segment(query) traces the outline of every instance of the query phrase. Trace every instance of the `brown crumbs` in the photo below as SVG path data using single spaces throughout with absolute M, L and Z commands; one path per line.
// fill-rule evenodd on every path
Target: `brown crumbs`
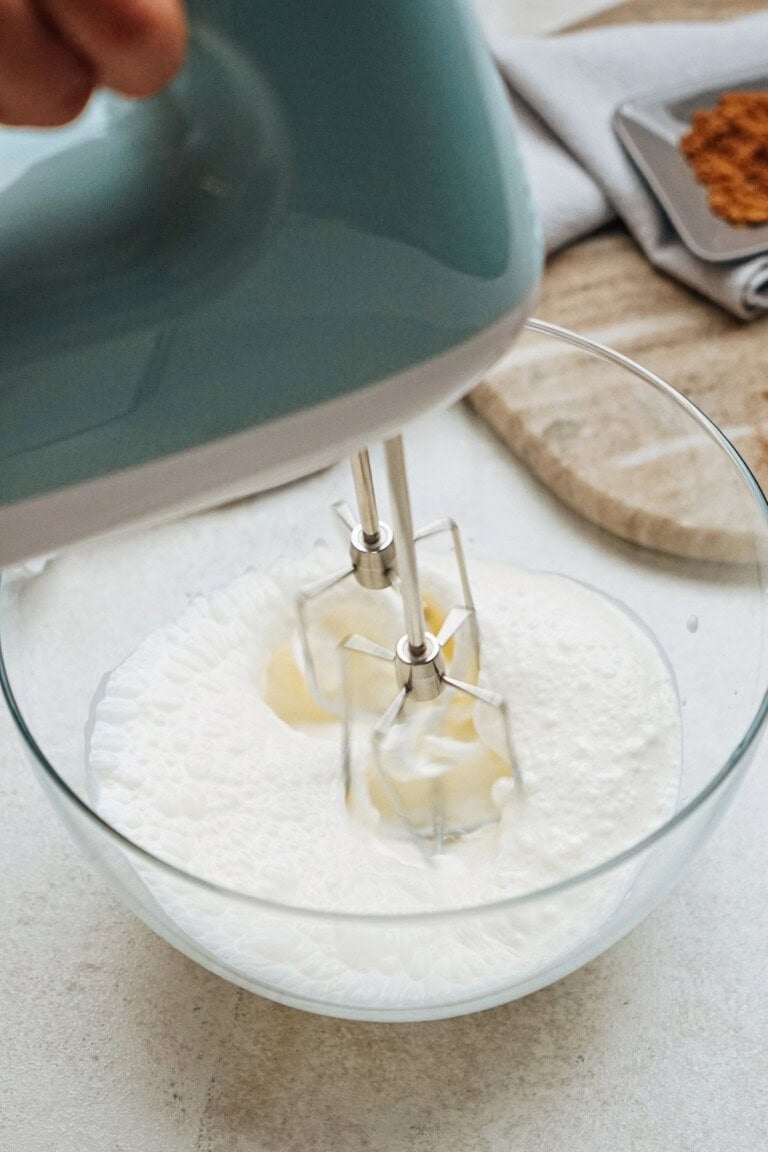
M 681 140 L 681 150 L 693 166 L 698 180 L 708 187 L 710 206 L 715 213 L 734 224 L 744 226 L 768 223 L 768 91 L 723 93 L 716 108 L 697 111 L 693 116 L 691 129 Z

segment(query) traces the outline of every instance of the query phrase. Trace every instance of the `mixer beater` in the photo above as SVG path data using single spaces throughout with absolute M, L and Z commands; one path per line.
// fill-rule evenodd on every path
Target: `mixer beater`
M 420 844 L 429 843 L 433 852 L 440 852 L 447 841 L 457 839 L 491 822 L 488 818 L 459 823 L 447 820 L 441 795 L 441 767 L 430 777 L 429 813 L 421 819 L 404 803 L 387 754 L 388 741 L 405 719 L 409 705 L 435 704 L 448 690 L 494 711 L 501 721 L 501 751 L 516 789 L 522 789 L 522 776 L 513 747 L 507 701 L 498 693 L 449 674 L 446 648 L 461 631 L 468 630 L 479 674 L 480 664 L 480 636 L 459 527 L 447 517 L 414 532 L 402 436 L 396 436 L 383 443 L 394 527 L 380 520 L 368 450 L 358 451 L 351 459 L 360 522 L 343 502 L 335 503 L 334 510 L 350 532 L 350 562 L 345 568 L 301 591 L 296 602 L 299 632 L 307 680 L 317 700 L 330 711 L 334 707 L 322 690 L 310 641 L 309 607 L 311 603 L 351 577 L 370 592 L 392 587 L 402 600 L 405 630 L 392 651 L 361 635 L 349 635 L 340 645 L 343 693 L 343 740 L 342 763 L 347 796 L 352 785 L 353 714 L 350 659 L 354 654 L 392 664 L 397 694 L 375 724 L 371 744 L 372 762 L 390 801 L 404 825 Z M 416 557 L 416 543 L 443 534 L 451 535 L 463 602 L 449 610 L 436 635 L 427 629 Z

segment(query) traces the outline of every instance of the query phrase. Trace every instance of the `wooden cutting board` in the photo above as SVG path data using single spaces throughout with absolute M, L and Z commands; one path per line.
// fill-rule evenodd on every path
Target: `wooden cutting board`
M 611 416 L 604 372 L 591 373 L 587 363 L 549 361 L 550 375 L 540 367 L 533 385 L 526 343 L 475 389 L 468 400 L 535 475 L 568 504 L 597 524 L 625 538 L 675 554 L 720 560 L 751 553 L 750 528 L 743 520 L 744 502 L 710 448 L 702 447 L 713 467 L 704 467 L 677 419 L 660 423 L 658 405 L 622 424 Z M 740 322 L 650 266 L 622 227 L 615 225 L 550 259 L 536 315 L 616 348 L 654 371 L 691 399 L 725 432 L 768 491 L 768 321 Z M 691 4 L 632 0 L 582 26 L 656 19 L 714 19 L 742 14 L 764 7 L 749 0 L 713 0 Z M 633 455 L 624 434 L 631 423 L 644 450 Z

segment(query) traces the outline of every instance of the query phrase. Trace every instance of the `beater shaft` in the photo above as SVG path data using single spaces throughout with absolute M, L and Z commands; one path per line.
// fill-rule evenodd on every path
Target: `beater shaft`
M 385 441 L 384 446 L 392 506 L 395 545 L 401 594 L 403 602 L 408 643 L 412 655 L 419 658 L 426 650 L 425 625 L 414 543 L 414 534 L 402 436 L 397 436 Z
M 365 543 L 370 546 L 377 544 L 380 536 L 379 519 L 369 453 L 366 448 L 352 454 L 351 462 L 360 522 Z

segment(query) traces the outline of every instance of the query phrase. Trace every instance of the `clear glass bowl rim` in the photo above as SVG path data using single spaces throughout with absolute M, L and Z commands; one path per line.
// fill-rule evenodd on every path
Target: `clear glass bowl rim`
M 746 731 L 722 766 L 688 802 L 651 833 L 623 851 L 588 869 L 548 886 L 483 904 L 415 912 L 379 913 L 329 910 L 279 902 L 222 885 L 179 867 L 142 847 L 115 828 L 86 803 L 57 772 L 33 737 L 13 693 L 2 646 L 2 621 L 0 617 L 0 688 L 13 719 L 28 749 L 62 798 L 111 840 L 165 872 L 198 886 L 209 892 L 275 913 L 331 922 L 379 923 L 393 925 L 413 925 L 500 913 L 507 909 L 544 900 L 585 884 L 639 857 L 688 820 L 728 779 L 757 739 L 768 716 L 768 684 Z M 768 502 L 750 468 L 720 429 L 690 400 L 659 376 L 618 351 L 547 321 L 530 318 L 524 326 L 525 330 L 554 338 L 628 371 L 674 401 L 725 452 L 758 506 L 768 533 Z

